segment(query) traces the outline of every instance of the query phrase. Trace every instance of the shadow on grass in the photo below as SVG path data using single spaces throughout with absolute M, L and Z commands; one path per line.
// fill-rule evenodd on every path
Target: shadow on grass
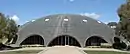
M 25 50 L 27 51 L 23 50 L 25 51 L 16 51 L 4 52 L 0 52 L 0 54 L 36 54 L 41 51 L 43 50 Z
M 130 54 L 130 53 L 120 52 L 108 51 L 86 51 L 86 50 L 84 51 L 88 54 Z

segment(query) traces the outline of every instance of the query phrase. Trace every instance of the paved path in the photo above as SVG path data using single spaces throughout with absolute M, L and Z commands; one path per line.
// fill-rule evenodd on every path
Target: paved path
M 6 50 L 0 51 L 0 52 L 4 52 L 17 51 L 23 51 L 26 50 L 24 51 L 29 50 L 40 50 L 43 52 L 41 54 L 49 49 L 53 48 L 57 48 L 55 47 L 26 47 L 28 48 L 23 48 L 11 50 Z M 82 50 L 93 51 L 110 51 L 121 52 L 130 53 L 130 51 L 124 51 L 115 49 L 105 48 L 78 48 L 79 51 L 83 52 L 82 51 Z M 69 46 L 71 48 L 72 47 L 73 48 L 77 48 L 75 47 Z M 43 49 L 44 51 L 42 51 Z M 61 46 L 60 45 L 60 47 L 61 47 Z M 80 49 L 81 50 L 79 50 L 79 49 Z
M 70 46 L 56 46 L 58 47 L 54 47 L 46 49 L 38 53 L 39 54 L 88 54 L 86 53 L 82 50 L 76 47 Z

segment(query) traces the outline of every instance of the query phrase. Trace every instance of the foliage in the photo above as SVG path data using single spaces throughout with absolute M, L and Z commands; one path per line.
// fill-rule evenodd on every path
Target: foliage
M 8 38 L 8 41 L 10 41 L 16 34 L 18 30 L 18 28 L 14 20 L 10 19 L 9 17 L 5 17 L 1 12 L 0 14 L 0 39 L 4 38 Z
M 118 7 L 118 14 L 121 20 L 124 20 L 121 18 L 130 18 L 130 0 L 126 0 L 128 1 L 126 3 L 121 5 L 119 9 Z
M 5 32 L 6 24 L 7 26 L 6 19 L 2 13 L 0 13 L 0 38 L 1 38 L 6 35 Z
M 37 53 L 43 50 L 20 50 L 18 51 L 12 51 L 4 52 L 0 52 L 0 54 L 39 54 Z
M 130 39 L 130 0 L 127 0 L 126 3 L 121 5 L 120 8 L 119 7 L 117 12 L 119 17 L 120 17 L 120 21 L 117 26 L 116 30 L 116 34 L 120 36 L 122 36 L 128 39 L 129 41 Z

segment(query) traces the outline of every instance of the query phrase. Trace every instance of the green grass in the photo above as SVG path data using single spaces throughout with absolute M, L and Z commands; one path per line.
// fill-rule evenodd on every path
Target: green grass
M 27 50 L 25 51 L 17 51 L 5 52 L 0 52 L 0 54 L 36 54 L 42 50 Z
M 130 54 L 130 53 L 120 52 L 107 51 L 84 51 L 88 54 Z

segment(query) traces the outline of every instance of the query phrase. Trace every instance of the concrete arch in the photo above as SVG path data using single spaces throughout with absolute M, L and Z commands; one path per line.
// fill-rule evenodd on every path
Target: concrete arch
M 60 35 L 54 38 L 49 42 L 47 46 L 51 46 L 60 45 L 65 45 L 76 46 L 81 47 L 81 45 L 78 40 L 74 37 L 69 35 Z M 53 43 L 54 41 L 58 41 L 58 43 L 54 43 L 54 45 L 50 43 Z
M 44 45 L 44 38 L 41 36 L 36 34 L 32 34 L 34 35 L 31 35 L 24 39 L 20 44 L 21 45 L 30 45 L 35 44 Z
M 102 42 L 103 43 L 108 43 L 103 37 L 99 36 L 90 36 L 92 37 L 88 37 L 85 42 L 85 47 L 88 46 L 100 46 Z

